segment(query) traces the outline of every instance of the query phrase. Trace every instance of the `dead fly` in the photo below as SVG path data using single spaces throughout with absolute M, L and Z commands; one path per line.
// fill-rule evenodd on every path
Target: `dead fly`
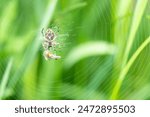
M 52 54 L 49 50 L 45 50 L 43 53 L 43 55 L 45 59 L 46 60 L 50 59 L 54 59 L 57 60 L 61 58 L 62 57 L 55 54 Z
M 57 56 L 56 54 L 52 54 L 54 53 L 50 51 L 56 51 L 55 48 L 60 45 L 59 44 L 56 40 L 57 36 L 56 34 L 52 29 L 48 28 L 45 33 L 43 28 L 42 31 L 42 33 L 44 38 L 43 41 L 42 45 L 44 49 L 44 50 L 43 54 L 46 60 L 51 59 L 55 59 L 56 60 L 61 58 L 61 56 Z

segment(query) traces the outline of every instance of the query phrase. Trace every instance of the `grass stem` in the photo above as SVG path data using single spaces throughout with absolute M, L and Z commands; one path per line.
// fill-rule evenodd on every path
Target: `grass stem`
M 8 82 L 9 76 L 11 69 L 13 61 L 12 57 L 9 61 L 4 74 L 2 78 L 2 81 L 0 85 L 0 99 L 4 99 L 3 98 L 5 92 L 6 86 Z
M 139 26 L 142 19 L 142 17 L 144 13 L 144 11 L 148 2 L 148 0 L 138 0 L 136 4 L 135 10 L 133 15 L 131 27 L 129 34 L 128 40 L 127 41 L 127 45 L 125 51 L 125 53 L 123 57 L 123 60 L 120 74 L 116 84 L 113 90 L 111 97 L 111 99 L 116 99 L 118 95 L 120 89 L 123 81 L 127 72 L 126 69 L 128 68 L 126 68 L 128 65 L 128 59 L 132 45 L 134 41 L 135 37 L 137 31 Z M 130 60 L 132 60 L 131 58 Z
M 115 86 L 112 94 L 111 99 L 117 99 L 118 93 L 120 89 L 124 79 L 129 70 L 133 64 L 136 59 L 142 51 L 150 42 L 150 37 L 148 37 L 141 45 L 136 51 L 130 59 L 124 68 L 121 72 L 118 80 L 116 85 Z

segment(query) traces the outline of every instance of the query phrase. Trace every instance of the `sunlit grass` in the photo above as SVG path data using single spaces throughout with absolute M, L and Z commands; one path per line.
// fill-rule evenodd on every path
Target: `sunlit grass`
M 133 11 L 133 16 L 130 29 L 128 39 L 126 43 L 125 52 L 123 56 L 121 71 L 121 72 L 117 81 L 116 86 L 115 86 L 111 97 L 112 99 L 116 99 L 118 95 L 118 93 L 119 91 L 125 76 L 125 75 L 127 72 L 129 68 L 129 67 L 133 61 L 135 59 L 131 59 L 131 61 L 129 61 L 129 64 L 127 63 L 131 48 L 135 39 L 135 36 L 137 32 L 139 26 L 143 15 L 144 13 L 144 11 L 148 2 L 148 0 L 143 0 L 145 1 L 140 0 L 138 1 L 137 1 L 136 5 L 134 13 Z
M 0 99 L 3 99 L 4 96 L 6 91 L 7 86 L 6 88 L 10 75 L 9 77 L 11 69 L 13 61 L 12 57 L 11 59 L 10 59 L 4 74 L 3 75 L 2 80 L 0 86 Z
M 113 93 L 111 98 L 114 99 L 116 99 L 121 86 L 124 79 L 130 68 L 133 64 L 138 56 L 142 51 L 150 42 L 150 36 L 149 38 L 145 40 L 133 55 L 129 60 L 125 66 L 124 67 L 120 74 L 120 75 L 114 88 Z
M 103 42 L 99 41 L 101 42 L 95 41 L 97 42 L 91 42 L 85 43 L 73 49 L 72 50 L 68 55 L 65 60 L 66 67 L 69 68 L 81 60 L 87 58 L 91 56 L 107 55 L 115 55 L 116 51 L 116 47 L 112 44 L 106 43 L 107 42 Z

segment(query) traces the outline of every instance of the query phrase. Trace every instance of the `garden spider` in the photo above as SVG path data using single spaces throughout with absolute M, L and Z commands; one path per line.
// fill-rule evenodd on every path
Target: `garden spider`
M 52 48 L 54 51 L 55 49 L 55 47 L 60 44 L 57 42 L 56 41 L 57 36 L 56 35 L 52 29 L 48 28 L 44 34 L 44 29 L 43 27 L 42 31 L 41 31 L 44 38 L 42 45 L 45 50 Z
M 57 56 L 57 55 L 52 53 L 51 51 L 57 51 L 55 50 L 56 46 L 57 46 L 61 45 L 57 42 L 56 41 L 57 36 L 56 35 L 52 29 L 48 28 L 44 34 L 44 29 L 43 27 L 42 31 L 41 31 L 44 38 L 42 45 L 44 49 L 43 55 L 46 60 L 51 59 L 55 59 L 56 60 L 61 58 L 61 56 Z

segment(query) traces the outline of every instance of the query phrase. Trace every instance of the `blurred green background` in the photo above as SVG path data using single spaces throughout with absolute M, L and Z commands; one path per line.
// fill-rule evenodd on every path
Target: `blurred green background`
M 0 0 L 0 99 L 29 99 L 33 100 L 40 99 L 62 99 L 60 100 L 69 99 L 73 100 L 78 99 L 106 99 L 150 99 L 150 29 L 150 0 Z M 42 28 L 51 28 L 55 27 L 59 27 L 58 39 L 64 46 L 56 53 L 63 58 L 59 60 L 52 60 L 46 61 L 43 56 L 42 42 L 43 38 L 41 32 Z

